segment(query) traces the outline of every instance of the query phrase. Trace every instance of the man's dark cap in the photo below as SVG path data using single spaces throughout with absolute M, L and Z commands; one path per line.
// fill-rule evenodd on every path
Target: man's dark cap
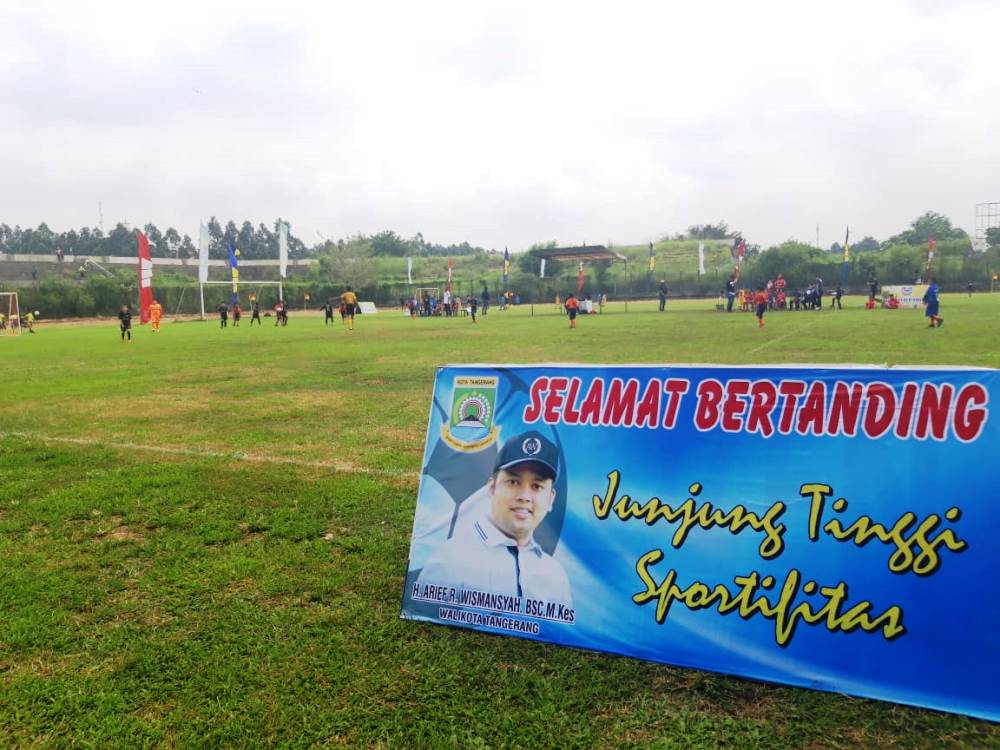
M 547 469 L 553 480 L 558 476 L 559 452 L 553 443 L 537 431 L 530 431 L 508 439 L 499 453 L 494 468 L 494 472 L 521 464 L 531 462 L 536 463 Z

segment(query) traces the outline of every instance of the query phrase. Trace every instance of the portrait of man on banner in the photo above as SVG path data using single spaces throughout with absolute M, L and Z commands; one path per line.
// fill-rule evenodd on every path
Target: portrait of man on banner
M 557 495 L 555 486 L 560 470 L 560 451 L 552 441 L 537 431 L 530 431 L 507 438 L 498 454 L 484 489 L 472 497 L 467 522 L 455 526 L 452 536 L 438 546 L 422 569 L 416 582 L 415 592 L 427 587 L 446 587 L 462 592 L 477 592 L 542 601 L 571 607 L 572 600 L 568 578 L 562 566 L 535 538 L 535 532 L 553 508 Z

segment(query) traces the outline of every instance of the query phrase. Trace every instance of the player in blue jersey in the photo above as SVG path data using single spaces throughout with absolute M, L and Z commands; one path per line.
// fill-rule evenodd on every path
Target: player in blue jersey
M 940 327 L 943 323 L 943 319 L 939 314 L 939 288 L 934 278 L 932 276 L 929 280 L 929 285 L 923 297 L 923 301 L 926 307 L 924 315 L 930 319 L 929 328 Z

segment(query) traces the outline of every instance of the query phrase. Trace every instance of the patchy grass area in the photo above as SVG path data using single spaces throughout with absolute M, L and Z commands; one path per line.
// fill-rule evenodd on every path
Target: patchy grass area
M 662 315 L 651 305 L 610 305 L 606 315 L 584 318 L 573 332 L 551 306 L 492 313 L 473 326 L 469 319 L 411 320 L 394 311 L 360 317 L 356 332 L 324 327 L 320 315 L 293 312 L 289 328 L 218 329 L 217 323 L 166 323 L 159 336 L 137 327 L 134 344 L 120 344 L 116 325 L 40 326 L 38 334 L 0 340 L 0 516 L 0 746 L 65 747 L 531 747 L 1000 748 L 1000 730 L 986 722 L 859 699 L 782 687 L 397 619 L 434 368 L 446 362 L 705 362 L 752 364 L 788 362 L 1000 365 L 1000 297 L 944 297 L 945 327 L 928 331 L 919 311 L 864 311 L 855 297 L 840 311 L 773 313 L 761 332 L 750 314 L 718 314 L 710 302 L 671 303 Z

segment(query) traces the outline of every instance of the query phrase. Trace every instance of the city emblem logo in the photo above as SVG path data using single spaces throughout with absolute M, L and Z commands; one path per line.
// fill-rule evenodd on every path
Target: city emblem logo
M 493 376 L 459 376 L 454 379 L 452 401 L 449 422 L 442 427 L 442 437 L 452 448 L 465 452 L 479 451 L 496 441 L 499 430 L 493 423 L 499 377 Z

